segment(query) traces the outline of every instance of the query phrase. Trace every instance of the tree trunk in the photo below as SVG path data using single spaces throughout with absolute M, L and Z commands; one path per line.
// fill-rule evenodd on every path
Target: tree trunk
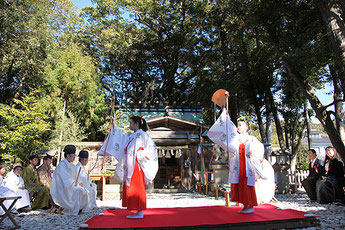
M 62 144 L 63 133 L 63 129 L 62 128 L 60 134 L 59 138 L 58 153 L 57 166 L 61 160 Z M 62 116 L 62 123 L 64 123 L 64 121 L 66 110 L 66 101 L 65 99 L 63 103 Z
M 289 156 L 290 164 L 291 180 L 292 182 L 296 182 L 295 177 L 296 163 L 299 147 L 300 149 L 302 139 L 304 135 L 304 131 L 306 126 L 305 122 L 304 125 L 299 129 L 294 128 L 296 125 L 297 127 L 298 120 L 298 116 L 297 114 L 293 122 L 291 122 L 290 131 L 290 136 L 291 144 L 290 142 L 291 150 Z
M 317 0 L 316 2 L 323 21 L 326 27 L 329 41 L 335 55 L 335 59 L 334 59 L 339 78 L 342 84 L 342 91 L 345 92 L 345 29 L 344 14 L 345 0 Z
M 237 126 L 238 110 L 237 101 L 237 97 L 234 95 L 230 95 L 229 98 L 229 109 L 230 117 L 234 124 Z
M 25 76 L 21 76 L 23 77 L 21 78 L 19 86 L 18 86 L 14 95 L 13 98 L 17 99 L 19 96 L 22 89 L 25 78 Z M 13 109 L 15 107 L 16 103 L 13 103 L 12 106 Z
M 286 149 L 290 149 L 289 134 L 289 129 L 288 124 L 289 124 L 288 120 L 284 120 L 284 129 L 285 139 Z
M 307 137 L 308 149 L 311 149 L 311 135 L 310 120 L 308 108 L 307 102 L 305 102 L 304 105 L 304 110 L 305 122 L 307 129 Z
M 266 146 L 265 151 L 265 158 L 268 159 L 272 152 L 272 118 L 273 120 L 272 114 L 271 112 L 267 112 L 267 109 L 266 111 L 266 128 L 265 130 L 267 141 L 268 146 Z
M 289 62 L 288 58 L 282 54 L 282 59 L 285 67 L 289 76 L 295 81 L 297 85 L 307 97 L 312 107 L 316 114 L 317 119 L 318 119 L 324 128 L 328 135 L 332 144 L 336 149 L 340 157 L 345 161 L 345 146 L 330 116 L 330 112 L 327 112 L 325 107 L 321 103 L 316 95 L 314 88 L 308 83 L 303 81 L 303 77 L 296 71 L 292 67 Z
M 255 101 L 254 104 L 256 115 L 258 122 L 259 129 L 260 133 L 261 139 L 262 142 L 267 143 L 267 140 L 265 131 L 263 123 L 261 110 L 260 110 L 261 108 L 255 95 L 253 95 Z
M 336 123 L 336 127 L 343 142 L 345 141 L 344 126 L 344 116 L 343 101 L 342 103 L 343 97 L 341 89 L 341 84 L 339 78 L 338 72 L 331 64 L 330 66 L 330 70 L 332 75 L 334 88 L 334 92 L 333 96 L 334 102 L 334 108 L 335 114 L 336 120 L 335 118 Z
M 225 30 L 225 26 L 223 25 L 218 25 L 219 27 L 219 35 L 221 43 L 222 61 L 224 71 L 230 80 L 232 75 L 232 74 L 229 54 L 227 38 L 227 33 Z M 237 127 L 238 109 L 237 102 L 237 98 L 234 91 L 230 91 L 229 100 L 229 108 L 230 118 Z
M 269 104 L 270 108 L 272 112 L 276 127 L 277 134 L 280 147 L 282 150 L 286 150 L 287 149 L 285 144 L 283 130 L 279 117 L 279 115 L 276 106 L 275 106 L 273 97 L 272 93 L 270 89 L 269 89 L 265 92 L 267 93 L 267 97 Z

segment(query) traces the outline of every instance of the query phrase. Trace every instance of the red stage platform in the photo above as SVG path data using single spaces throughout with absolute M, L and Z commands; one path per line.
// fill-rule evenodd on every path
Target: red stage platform
M 267 229 L 307 227 L 314 226 L 319 226 L 319 222 L 315 216 L 310 216 L 305 212 L 289 209 L 280 209 L 273 205 L 266 204 L 255 207 L 255 212 L 251 214 L 240 214 L 236 212 L 242 208 L 237 206 L 226 207 L 222 206 L 183 207 L 169 208 L 153 208 L 144 210 L 144 219 L 126 219 L 126 216 L 134 213 L 125 209 L 106 210 L 100 215 L 94 216 L 85 223 L 89 226 L 81 229 L 122 229 L 145 228 L 165 229 L 178 228 L 215 228 L 220 229 L 224 228 L 241 229 Z

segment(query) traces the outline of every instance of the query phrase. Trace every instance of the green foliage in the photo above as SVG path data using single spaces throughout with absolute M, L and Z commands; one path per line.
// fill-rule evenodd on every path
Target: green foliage
M 100 126 L 104 123 L 104 114 L 107 109 L 105 105 L 104 98 L 99 90 L 98 81 L 99 81 L 97 72 L 90 57 L 83 54 L 75 44 L 72 44 L 65 48 L 58 48 L 52 53 L 52 57 L 50 63 L 46 69 L 45 85 L 46 91 L 45 90 L 46 97 L 44 102 L 49 112 L 54 119 L 55 126 L 58 127 L 62 115 L 59 115 L 63 108 L 63 103 L 66 103 L 66 111 L 69 111 L 69 117 L 72 123 L 75 123 L 72 118 L 77 118 L 80 125 L 89 135 L 88 139 L 97 140 L 97 136 L 96 135 Z M 78 135 L 77 139 L 80 139 L 81 135 Z
M 45 142 L 49 136 L 50 126 L 47 115 L 45 114 L 37 96 L 39 92 L 34 90 L 27 95 L 25 95 L 20 99 L 14 99 L 15 107 L 11 107 L 7 105 L 1 105 L 0 112 L 0 149 L 4 159 L 14 160 L 15 158 L 19 158 L 25 161 L 31 153 L 45 146 Z
M 62 111 L 60 111 L 59 116 L 59 118 L 53 131 L 53 138 L 50 143 L 50 147 L 54 149 L 56 149 L 61 145 L 59 144 L 70 143 L 79 142 L 86 138 L 85 132 L 85 128 L 80 125 L 78 120 L 71 112 L 67 111 L 65 115 L 62 114 Z
M 309 159 L 307 155 L 307 150 L 308 152 L 307 145 L 301 145 L 301 147 L 299 149 L 297 156 L 297 163 L 296 168 L 302 170 L 309 170 Z
M 105 101 L 115 94 L 121 105 L 128 105 L 129 101 L 144 106 L 168 105 L 173 106 L 201 106 L 205 109 L 203 113 L 207 126 L 213 122 L 211 94 L 221 87 L 228 90 L 231 96 L 231 115 L 248 114 L 255 123 L 254 132 L 258 137 L 264 133 L 266 121 L 277 110 L 276 118 L 284 118 L 285 131 L 292 146 L 297 147 L 304 128 L 302 110 L 306 97 L 291 78 L 291 71 L 300 74 L 300 80 L 315 89 L 332 80 L 327 65 L 332 63 L 335 55 L 331 52 L 320 13 L 314 1 L 249 1 L 229 0 L 206 1 L 188 0 L 184 1 L 122 0 L 93 0 L 95 7 L 85 7 L 81 13 L 82 20 L 77 15 L 77 10 L 69 0 L 19 0 L 0 2 L 0 100 L 2 113 L 0 130 L 3 139 L 2 148 L 8 159 L 19 148 L 12 144 L 16 138 L 26 144 L 24 133 L 39 127 L 17 128 L 18 121 L 14 121 L 7 116 L 15 117 L 16 113 L 12 110 L 21 111 L 24 107 L 19 96 L 27 95 L 31 88 L 40 89 L 41 98 L 37 106 L 37 112 L 47 117 L 42 118 L 53 131 L 36 138 L 32 143 L 40 147 L 49 142 L 55 145 L 60 141 L 60 134 L 63 133 L 61 141 L 88 140 L 102 140 L 109 128 L 109 107 Z M 128 122 L 122 118 L 117 123 L 122 126 Z M 273 143 L 277 142 L 277 132 L 273 132 Z M 62 114 L 64 104 L 66 113 Z M 19 136 L 10 133 L 19 132 Z
M 6 1 L 0 1 L 0 93 L 0 103 L 4 103 L 8 104 L 12 103 L 12 98 L 17 97 L 22 93 L 28 93 L 31 88 L 38 88 L 42 83 L 42 76 L 47 56 L 47 51 L 51 38 L 52 34 L 47 26 L 49 13 L 49 9 L 52 5 L 52 1 L 46 0 L 26 0 Z
M 127 117 L 123 116 L 123 115 L 122 111 L 118 110 L 116 110 L 115 113 L 115 122 L 116 126 L 124 130 L 122 131 L 125 132 L 125 133 L 130 131 L 129 128 L 129 122 Z M 107 135 L 109 132 L 111 128 L 112 124 L 110 121 L 111 121 L 111 118 L 110 113 L 106 118 L 105 120 L 109 122 L 104 123 L 100 128 L 100 131 L 105 135 Z
M 126 98 L 131 98 L 136 105 L 140 100 L 143 105 L 156 105 L 156 101 L 171 105 L 178 105 L 187 103 L 187 97 L 193 94 L 191 89 L 198 76 L 208 74 L 203 69 L 205 61 L 200 60 L 209 58 L 198 44 L 205 39 L 202 29 L 207 3 L 198 1 L 186 1 L 182 2 L 168 1 L 98 1 L 95 8 L 84 8 L 84 15 L 91 24 L 83 31 L 85 43 L 90 54 L 99 64 L 102 75 L 101 79 L 106 89 L 116 93 L 118 98 L 123 104 L 127 103 Z M 126 20 L 119 13 L 121 9 L 133 17 Z

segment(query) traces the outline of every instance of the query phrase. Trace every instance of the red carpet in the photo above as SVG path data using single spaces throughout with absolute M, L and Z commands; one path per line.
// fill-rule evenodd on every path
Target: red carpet
M 104 210 L 103 216 L 99 215 L 93 217 L 86 222 L 89 228 L 97 229 L 98 228 L 144 228 L 167 227 L 197 226 L 200 225 L 218 225 L 236 223 L 241 223 L 270 221 L 311 218 L 316 218 L 314 217 L 304 217 L 305 212 L 289 209 L 278 210 L 276 206 L 266 204 L 255 207 L 255 212 L 251 214 L 241 214 L 237 213 L 242 207 L 234 206 L 229 207 L 221 206 L 186 207 L 166 208 L 155 208 L 144 210 L 144 219 L 126 219 L 126 216 L 135 213 L 124 209 Z

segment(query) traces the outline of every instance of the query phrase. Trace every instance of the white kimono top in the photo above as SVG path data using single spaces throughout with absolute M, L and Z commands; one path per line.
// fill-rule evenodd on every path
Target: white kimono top
M 16 196 L 17 194 L 15 192 L 4 186 L 3 182 L 3 178 L 0 174 L 0 197 L 12 196 Z M 12 200 L 5 200 L 3 204 L 4 204 L 7 209 L 9 208 L 12 203 Z M 0 207 L 0 215 L 4 215 L 5 213 L 2 207 Z
M 17 201 L 15 205 L 15 208 L 18 209 L 29 206 L 30 207 L 31 207 L 29 193 L 27 189 L 19 189 L 19 187 L 25 187 L 24 181 L 22 177 L 15 174 L 14 173 L 12 169 L 6 176 L 3 182 L 3 185 L 8 188 L 13 192 L 7 192 L 7 195 L 17 195 L 21 196 L 22 198 Z
M 157 174 L 158 168 L 158 156 L 155 144 L 151 138 L 147 133 L 140 129 L 133 133 L 129 133 L 125 134 L 121 133 L 115 126 L 111 131 L 98 154 L 102 156 L 106 151 L 106 155 L 111 155 L 115 157 L 119 162 L 116 167 L 115 172 L 114 178 L 118 181 L 122 182 L 126 182 L 126 186 L 130 186 L 130 182 L 134 169 L 136 158 L 138 161 L 139 168 L 143 170 L 145 178 L 145 182 L 152 182 Z
M 63 159 L 58 165 L 53 173 L 50 188 L 50 193 L 52 197 L 54 202 L 58 205 L 63 208 L 63 213 L 70 215 L 78 215 L 79 211 L 80 210 L 85 208 L 88 202 L 88 191 L 83 187 L 79 186 L 79 182 L 75 187 L 76 175 L 76 166 L 73 164 L 68 162 L 67 159 Z
M 14 174 L 13 170 L 6 175 L 6 176 L 3 182 L 4 186 L 5 186 L 10 189 L 14 191 L 18 190 L 20 186 L 25 188 L 25 186 L 23 178 Z
M 246 166 L 247 186 L 255 186 L 255 180 L 263 177 L 260 165 L 260 161 L 263 157 L 264 153 L 264 147 L 262 143 L 258 141 L 258 139 L 253 136 L 246 135 L 242 136 L 237 133 L 237 128 L 231 120 L 225 109 L 224 109 L 221 115 L 210 129 L 207 134 L 207 135 L 213 142 L 217 144 L 223 149 L 228 152 L 229 156 L 229 175 L 228 182 L 236 184 L 239 183 L 239 168 L 240 164 L 239 155 L 239 147 L 242 140 L 246 139 L 245 146 L 245 162 Z M 250 158 L 247 158 L 247 152 L 251 152 Z
M 97 189 L 97 185 L 94 183 L 92 183 L 92 179 L 88 174 L 81 162 L 78 162 L 76 166 L 76 171 L 75 173 L 77 177 L 80 168 L 80 172 L 78 180 L 78 184 L 81 183 L 84 188 L 88 190 L 89 200 L 89 202 L 87 206 L 87 211 L 97 207 L 96 202 Z
M 257 138 L 253 136 L 247 135 L 247 141 L 245 144 L 245 161 L 247 181 L 247 186 L 255 186 L 255 180 L 264 177 L 261 170 L 262 168 L 260 162 L 264 155 L 264 146 Z M 229 183 L 233 183 L 235 184 L 239 183 L 239 169 L 240 165 L 239 154 L 239 148 L 233 152 L 229 152 Z M 251 152 L 250 158 L 247 157 L 247 153 Z
M 3 182 L 3 178 L 0 174 L 0 196 L 4 194 L 9 191 L 12 191 L 10 189 L 4 186 Z

